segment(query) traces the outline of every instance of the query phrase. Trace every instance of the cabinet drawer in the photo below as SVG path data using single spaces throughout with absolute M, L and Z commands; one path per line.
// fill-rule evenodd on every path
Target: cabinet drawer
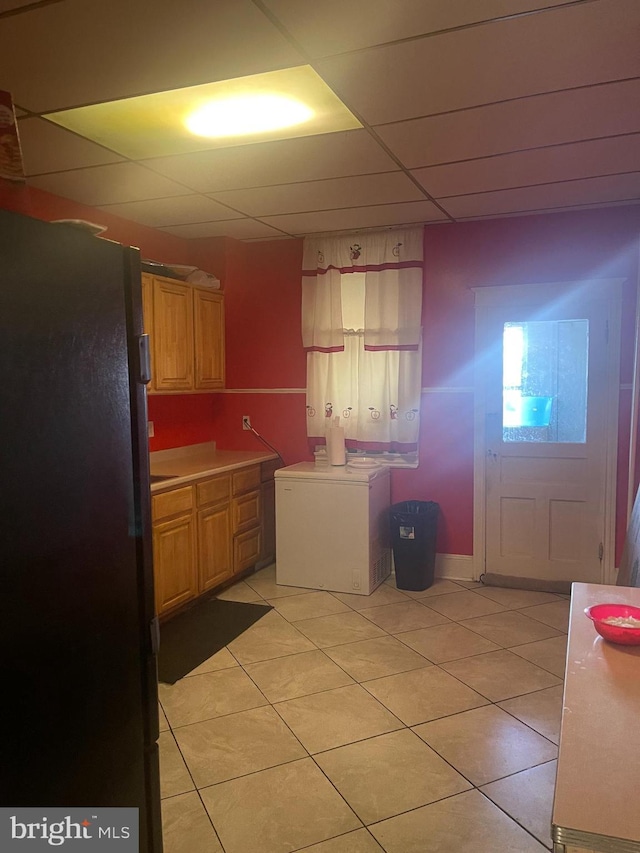
M 256 526 L 260 524 L 260 491 L 255 491 L 233 499 L 232 504 L 232 521 L 234 533 Z
M 176 515 L 190 513 L 193 506 L 193 489 L 191 485 L 186 487 L 172 490 L 158 495 L 154 495 L 152 499 L 152 517 L 154 521 L 159 519 L 166 518 Z
M 264 482 L 273 479 L 275 471 L 283 466 L 281 459 L 273 459 L 261 463 L 261 480 Z
M 235 496 L 259 488 L 261 480 L 260 469 L 259 465 L 244 468 L 233 472 L 232 494 Z
M 224 475 L 196 484 L 197 498 L 197 504 L 198 508 L 217 503 L 223 502 L 228 500 L 230 495 L 230 479 L 229 475 Z
M 258 528 L 239 534 L 234 537 L 234 573 L 237 573 L 254 565 L 259 560 L 261 547 L 261 535 L 260 528 Z

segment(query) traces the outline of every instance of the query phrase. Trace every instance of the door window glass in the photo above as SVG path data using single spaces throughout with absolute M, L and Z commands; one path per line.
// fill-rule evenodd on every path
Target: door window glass
M 503 326 L 503 442 L 561 442 L 584 443 L 586 439 L 588 346 L 589 322 L 585 319 L 553 321 L 509 322 Z

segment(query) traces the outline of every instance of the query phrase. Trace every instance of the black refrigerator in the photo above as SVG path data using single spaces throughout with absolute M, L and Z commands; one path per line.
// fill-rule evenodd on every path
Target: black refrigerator
M 0 210 L 0 361 L 2 376 L 0 395 L 0 618 L 3 730 L 0 736 L 0 806 L 126 806 L 139 808 L 140 851 L 161 852 L 156 663 L 157 625 L 154 619 L 146 397 L 148 375 L 146 339 L 143 335 L 139 251 L 95 236 L 68 225 L 48 223 Z

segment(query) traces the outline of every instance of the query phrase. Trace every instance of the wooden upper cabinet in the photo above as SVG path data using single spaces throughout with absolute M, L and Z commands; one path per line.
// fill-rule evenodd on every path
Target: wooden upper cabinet
M 154 349 L 154 386 L 157 391 L 168 390 L 193 390 L 193 317 L 192 298 L 193 288 L 186 284 L 156 278 L 154 282 L 153 307 Z
M 195 389 L 202 390 L 220 388 L 224 386 L 225 372 L 224 323 L 223 300 L 222 294 L 195 287 L 193 292 L 195 356 Z
M 185 282 L 142 274 L 142 288 L 144 331 L 150 335 L 152 379 L 148 389 L 153 393 L 171 393 L 200 392 L 224 387 L 225 370 L 224 349 L 224 302 L 222 293 L 192 286 Z

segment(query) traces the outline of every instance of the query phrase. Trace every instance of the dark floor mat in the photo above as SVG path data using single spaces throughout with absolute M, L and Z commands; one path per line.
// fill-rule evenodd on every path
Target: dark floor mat
M 237 637 L 273 608 L 266 605 L 236 602 L 211 598 L 196 605 L 162 625 L 160 629 L 160 646 L 158 660 L 158 677 L 161 682 L 172 684 L 190 672 Z

